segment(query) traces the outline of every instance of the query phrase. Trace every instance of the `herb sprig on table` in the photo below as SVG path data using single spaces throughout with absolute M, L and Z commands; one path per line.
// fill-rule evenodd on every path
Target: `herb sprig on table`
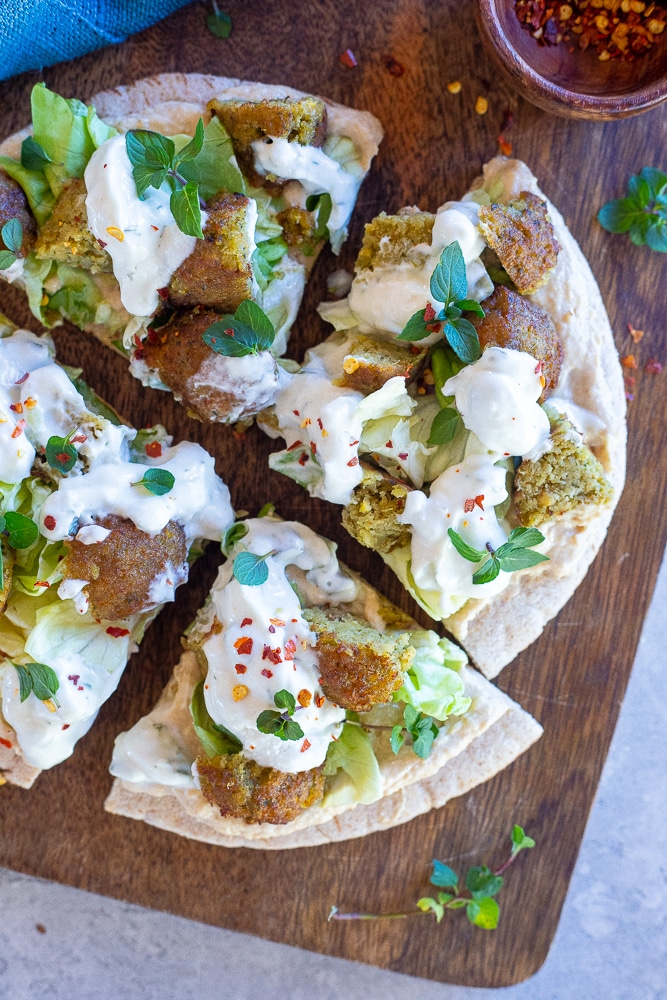
M 446 911 L 465 909 L 466 915 L 471 924 L 486 930 L 496 929 L 501 910 L 495 898 L 504 884 L 504 874 L 522 850 L 534 847 L 536 842 L 525 833 L 521 826 L 514 825 L 510 835 L 511 851 L 509 858 L 495 871 L 484 865 L 468 868 L 462 888 L 455 870 L 438 860 L 433 860 L 433 872 L 429 882 L 439 890 L 434 896 L 424 896 L 418 899 L 413 910 L 380 914 L 340 912 L 336 906 L 332 907 L 328 920 L 366 920 L 399 919 L 431 913 L 440 924 Z
M 627 197 L 609 201 L 599 210 L 597 218 L 602 228 L 612 233 L 628 233 L 632 243 L 638 246 L 648 245 L 650 249 L 661 252 L 667 252 L 667 174 L 655 168 L 645 167 L 639 174 L 629 177 Z

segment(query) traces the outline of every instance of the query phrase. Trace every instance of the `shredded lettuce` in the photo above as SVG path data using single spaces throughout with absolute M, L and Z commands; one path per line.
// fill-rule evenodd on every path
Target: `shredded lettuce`
M 37 611 L 35 627 L 31 630 L 25 645 L 25 652 L 35 661 L 48 664 L 57 658 L 80 657 L 98 674 L 103 671 L 111 675 L 123 669 L 131 651 L 132 635 L 115 637 L 111 642 L 106 631 L 106 622 L 97 622 L 89 615 L 80 615 L 70 601 L 59 600 Z
M 31 210 L 40 226 L 50 217 L 56 199 L 44 173 L 26 169 L 18 160 L 5 156 L 0 156 L 0 167 L 21 186 L 27 198 Z
M 450 715 L 463 715 L 471 705 L 471 699 L 464 694 L 464 683 L 458 671 L 467 664 L 467 656 L 461 649 L 445 638 L 440 639 L 433 631 L 411 632 L 411 643 L 417 652 L 411 666 L 405 675 L 403 685 L 394 695 L 394 700 L 403 702 L 440 721 L 445 721 Z
M 359 803 L 369 804 L 378 800 L 382 794 L 382 779 L 380 769 L 368 735 L 357 725 L 346 722 L 338 739 L 330 743 L 324 767 L 324 774 L 330 778 L 323 801 L 327 805 L 337 805 Z
M 359 322 L 356 316 L 350 309 L 347 298 L 337 301 L 319 303 L 317 310 L 322 319 L 333 326 L 335 331 L 343 331 L 357 327 Z

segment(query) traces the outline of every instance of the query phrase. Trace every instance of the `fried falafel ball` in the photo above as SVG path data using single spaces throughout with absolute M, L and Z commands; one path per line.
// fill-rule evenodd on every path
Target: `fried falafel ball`
M 201 339 L 209 327 L 220 320 L 220 316 L 213 311 L 196 309 L 189 312 L 173 316 L 168 323 L 157 330 L 151 330 L 137 354 L 185 406 L 189 415 L 203 421 L 212 420 L 234 422 L 250 418 L 274 403 L 278 384 L 279 370 L 274 357 L 267 350 L 245 358 L 233 358 L 217 354 Z
M 495 204 L 479 207 L 479 231 L 490 248 L 495 251 L 502 265 L 519 292 L 525 295 L 535 291 L 548 280 L 549 275 L 556 263 L 558 254 L 561 248 L 556 239 L 552 223 L 548 217 L 546 203 L 532 192 L 520 192 L 519 197 L 507 204 Z
M 300 813 L 320 800 L 324 793 L 323 766 L 294 774 L 283 772 L 274 768 L 260 766 L 240 753 L 227 755 L 220 755 L 210 759 L 202 756 L 197 758 L 196 767 L 202 792 L 211 805 L 219 808 L 221 816 L 239 818 L 250 824 L 257 823 L 286 824 L 296 818 Z
M 503 286 L 497 286 L 491 296 L 484 300 L 483 306 L 485 314 L 483 318 L 473 317 L 472 321 L 477 331 L 482 349 L 491 345 L 526 352 L 542 363 L 542 374 L 545 380 L 545 386 L 540 401 L 554 391 L 559 381 L 563 352 L 561 340 L 548 313 L 539 306 L 520 295 Z
M 74 539 L 65 541 L 67 551 L 64 578 L 89 581 L 83 591 L 89 597 L 89 608 L 94 617 L 107 620 L 125 620 L 137 613 L 151 609 L 168 599 L 166 595 L 187 578 L 187 547 L 182 526 L 171 520 L 160 533 L 151 535 L 137 528 L 132 521 L 115 515 L 109 515 L 95 522 L 111 532 L 103 541 L 87 545 Z
M 413 350 L 413 345 L 379 341 L 360 335 L 354 339 L 346 356 L 343 361 L 343 375 L 334 380 L 334 385 L 349 388 L 369 394 L 378 390 L 392 377 L 401 376 L 408 383 L 417 375 L 426 355 L 426 350 L 417 348 Z
M 369 712 L 374 705 L 391 702 L 393 693 L 401 687 L 404 673 L 408 670 L 415 654 L 414 648 L 410 643 L 410 633 L 379 632 L 364 619 L 347 613 L 338 608 L 322 609 L 304 609 L 303 616 L 317 636 L 316 649 L 319 661 L 320 684 L 325 695 L 336 704 L 356 712 Z
M 308 247 L 314 236 L 316 228 L 315 214 L 297 206 L 290 206 L 276 215 L 276 220 L 283 228 L 283 237 L 288 246 L 299 248 L 304 246 Z
M 111 258 L 89 228 L 87 211 L 85 203 L 86 191 L 83 179 L 77 178 L 68 182 L 56 200 L 50 218 L 41 226 L 35 246 L 35 254 L 38 259 L 49 259 L 85 269 L 95 273 L 111 273 L 113 269 Z
M 214 308 L 223 312 L 234 312 L 242 301 L 252 296 L 253 278 L 251 258 L 254 247 L 254 226 L 250 199 L 244 195 L 222 193 L 210 200 L 206 207 L 208 215 L 203 231 L 203 239 L 198 239 L 192 252 L 174 272 L 169 285 L 169 299 L 175 307 L 201 306 Z
M 528 527 L 535 527 L 582 504 L 603 504 L 609 501 L 613 494 L 613 488 L 605 477 L 602 465 L 589 449 L 581 442 L 581 437 L 568 419 L 552 410 L 549 415 L 551 423 L 551 449 L 535 461 L 522 461 L 515 475 L 513 493 L 514 500 L 521 524 Z
M 35 243 L 37 229 L 35 220 L 30 210 L 26 196 L 19 184 L 0 169 L 0 230 L 10 219 L 17 219 L 23 228 L 23 241 L 17 257 L 25 257 L 31 251 Z M 0 237 L 0 249 L 7 249 L 4 243 Z
M 363 481 L 355 488 L 351 500 L 343 510 L 342 518 L 344 526 L 351 536 L 362 544 L 381 554 L 386 554 L 411 542 L 411 530 L 409 526 L 399 523 L 397 517 L 405 510 L 405 501 L 410 489 L 406 484 L 394 479 L 387 474 L 365 466 Z
M 408 261 L 418 265 L 429 251 L 432 237 L 435 215 L 421 211 L 415 208 L 407 208 L 394 215 L 388 215 L 383 212 L 365 226 L 363 242 L 355 264 L 355 271 L 359 273 L 365 270 L 394 265 Z

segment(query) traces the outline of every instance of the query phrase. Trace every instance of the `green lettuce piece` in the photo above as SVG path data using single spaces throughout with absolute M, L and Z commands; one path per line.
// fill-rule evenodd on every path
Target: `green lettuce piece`
M 110 675 L 120 671 L 124 668 L 130 653 L 130 643 L 134 641 L 132 635 L 116 637 L 112 643 L 106 631 L 107 622 L 97 622 L 89 615 L 79 615 L 71 601 L 57 601 L 37 611 L 35 627 L 31 630 L 25 645 L 25 652 L 35 661 L 48 664 L 57 657 L 80 657 L 98 674 L 103 671 Z
M 337 805 L 359 803 L 369 804 L 378 800 L 383 793 L 381 772 L 368 735 L 357 725 L 346 722 L 338 739 L 330 742 L 324 767 L 324 774 L 331 779 L 328 783 L 323 802 L 327 805 Z
M 203 681 L 199 681 L 193 692 L 190 705 L 190 710 L 195 731 L 208 757 L 212 758 L 219 755 L 234 754 L 242 751 L 242 743 L 228 730 L 223 726 L 214 722 L 207 709 L 204 696 Z
M 50 260 L 38 260 L 33 254 L 29 254 L 25 261 L 24 280 L 30 308 L 34 316 L 45 326 L 52 327 L 60 323 L 63 316 L 78 326 L 113 323 L 114 318 L 118 325 L 125 326 L 126 320 L 122 313 L 116 313 L 107 302 L 93 275 L 86 270 Z
M 394 700 L 406 703 L 429 716 L 443 722 L 450 716 L 464 714 L 470 706 L 472 699 L 464 694 L 464 683 L 458 671 L 467 663 L 467 656 L 461 649 L 445 638 L 440 638 L 433 631 L 411 632 L 411 643 L 417 651 L 411 666 L 405 675 L 403 685 L 394 695 Z
M 359 325 L 359 320 L 351 310 L 348 303 L 348 299 L 346 298 L 341 300 L 329 302 L 321 302 L 317 308 L 317 311 L 323 320 L 333 326 L 335 331 L 342 331 L 355 328 Z
M 274 198 L 263 188 L 248 187 L 246 194 L 256 203 L 258 216 L 255 228 L 255 239 L 258 243 L 282 236 L 283 228 L 276 220 L 276 215 L 285 208 L 286 204 L 282 198 Z
M 0 167 L 21 186 L 26 196 L 32 212 L 40 226 L 50 217 L 56 199 L 45 175 L 42 171 L 34 171 L 26 169 L 18 160 L 5 156 L 0 156 Z
M 269 467 L 274 471 L 282 473 L 310 492 L 323 478 L 322 468 L 310 456 L 304 464 L 299 464 L 299 458 L 306 449 L 302 448 L 286 449 L 272 453 L 269 457 Z
M 140 429 L 133 440 L 129 444 L 131 460 L 143 464 L 150 464 L 150 460 L 151 456 L 146 452 L 146 446 L 157 443 L 164 449 L 170 446 L 172 439 L 164 426 L 160 424 L 156 424 L 151 427 Z

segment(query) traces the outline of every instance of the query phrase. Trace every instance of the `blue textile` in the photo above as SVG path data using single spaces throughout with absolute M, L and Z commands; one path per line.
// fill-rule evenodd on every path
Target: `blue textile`
M 37 69 L 71 59 L 107 45 L 123 42 L 129 36 L 164 18 L 186 4 L 189 0 L 0 0 L 0 80 L 31 69 Z

